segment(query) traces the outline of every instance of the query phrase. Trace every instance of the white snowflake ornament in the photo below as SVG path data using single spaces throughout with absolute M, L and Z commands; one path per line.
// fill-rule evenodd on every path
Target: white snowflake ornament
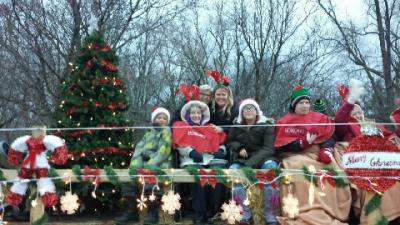
M 61 206 L 61 210 L 67 213 L 68 214 L 73 214 L 77 211 L 79 207 L 79 203 L 78 201 L 79 199 L 77 195 L 76 194 L 72 194 L 71 191 L 68 191 L 62 196 L 60 200 Z
M 238 206 L 234 200 L 230 200 L 229 203 L 229 204 L 224 203 L 221 208 L 222 208 L 223 211 L 221 215 L 222 220 L 227 220 L 227 223 L 230 224 L 235 224 L 235 222 L 240 222 L 242 216 L 241 214 L 242 208 L 239 204 Z
M 147 198 L 142 194 L 140 198 L 140 199 L 135 200 L 138 202 L 137 207 L 141 210 L 142 210 L 148 206 L 146 204 Z
M 298 207 L 299 203 L 298 199 L 294 197 L 290 192 L 286 197 L 283 198 L 283 211 L 292 219 L 296 217 L 299 213 L 299 209 Z
M 171 215 L 175 214 L 175 211 L 181 209 L 180 196 L 177 192 L 175 195 L 174 191 L 171 190 L 167 192 L 169 193 L 163 195 L 161 200 L 162 202 L 162 209 L 165 213 L 166 212 Z

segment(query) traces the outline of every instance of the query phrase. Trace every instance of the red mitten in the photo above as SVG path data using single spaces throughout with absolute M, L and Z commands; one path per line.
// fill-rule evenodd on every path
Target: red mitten
M 8 154 L 8 163 L 13 166 L 19 165 L 20 161 L 21 160 L 23 156 L 22 152 L 17 151 L 11 148 L 10 147 Z
M 319 152 L 318 161 L 319 161 L 325 164 L 330 164 L 332 162 L 333 158 L 333 149 L 325 147 L 324 147 L 322 148 L 321 148 Z
M 64 146 L 57 147 L 53 152 L 49 160 L 51 162 L 60 165 L 65 164 L 68 158 L 68 153 L 66 149 L 66 148 L 65 144 Z

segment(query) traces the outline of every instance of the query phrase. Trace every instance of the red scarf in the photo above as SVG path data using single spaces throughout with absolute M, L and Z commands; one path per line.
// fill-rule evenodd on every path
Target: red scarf
M 303 125 L 293 126 L 289 125 L 285 126 L 277 126 L 275 131 L 276 135 L 274 146 L 277 147 L 281 147 L 294 141 L 301 139 L 306 140 L 306 136 L 307 132 L 318 135 L 312 144 L 318 144 L 323 142 L 331 137 L 334 131 L 334 126 L 330 124 L 333 122 L 325 115 L 321 113 L 315 112 L 310 112 L 306 115 L 302 115 L 291 113 L 287 114 L 277 121 L 277 125 L 282 124 L 315 124 L 322 123 L 330 125 Z
M 220 145 L 224 143 L 227 135 L 223 132 L 218 133 L 210 124 L 206 124 L 202 126 L 191 126 L 186 123 L 182 121 L 178 121 L 173 124 L 172 129 L 172 135 L 174 147 L 181 146 L 189 146 L 193 148 L 197 151 L 201 153 L 213 153 L 218 150 Z

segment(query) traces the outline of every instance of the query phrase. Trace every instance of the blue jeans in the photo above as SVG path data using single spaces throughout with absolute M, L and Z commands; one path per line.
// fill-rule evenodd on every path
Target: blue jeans
M 275 210 L 280 208 L 280 202 L 279 195 L 280 197 L 279 189 L 275 189 L 269 184 L 264 184 L 264 205 L 265 203 L 264 213 L 265 221 L 268 223 L 277 223 Z M 242 220 L 251 220 L 251 209 L 247 206 L 243 205 L 243 201 L 245 200 L 246 196 L 246 191 L 242 184 L 236 184 L 233 189 L 233 194 L 235 199 L 240 199 L 243 210 Z M 278 167 L 278 162 L 271 160 L 266 160 L 260 169 L 274 169 Z M 234 163 L 228 168 L 233 169 L 240 169 L 244 165 L 239 163 Z

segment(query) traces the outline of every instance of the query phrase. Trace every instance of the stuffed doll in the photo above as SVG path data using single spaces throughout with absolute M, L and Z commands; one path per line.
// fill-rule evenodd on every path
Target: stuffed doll
M 49 162 L 61 165 L 67 161 L 68 156 L 65 143 L 61 138 L 51 135 L 46 135 L 45 128 L 41 127 L 32 131 L 32 136 L 27 135 L 16 139 L 11 145 L 8 154 L 8 161 L 10 165 L 20 165 L 18 176 L 7 195 L 6 202 L 11 205 L 16 206 L 21 203 L 28 187 L 27 179 L 31 179 L 34 173 L 36 175 L 37 183 L 37 188 L 40 196 L 45 207 L 50 207 L 55 205 L 58 200 L 54 183 L 48 176 L 50 167 Z M 52 156 L 47 157 L 50 152 Z M 24 158 L 21 163 L 20 162 L 22 158 Z

